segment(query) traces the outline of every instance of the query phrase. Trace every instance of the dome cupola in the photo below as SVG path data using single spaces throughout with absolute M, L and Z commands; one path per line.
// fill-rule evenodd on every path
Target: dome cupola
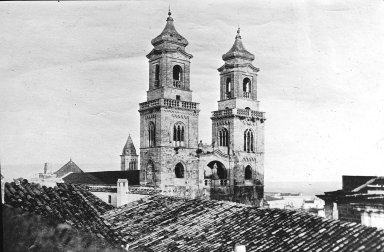
M 255 57 L 254 56 L 254 55 L 246 50 L 243 45 L 240 34 L 240 28 L 238 28 L 236 38 L 235 36 L 235 41 L 231 49 L 221 57 L 225 61 L 227 61 L 235 58 L 239 58 L 251 61 L 253 61 Z
M 171 16 L 171 12 L 170 9 L 168 13 L 168 17 L 166 20 L 167 22 L 165 27 L 161 33 L 160 35 L 159 35 L 151 41 L 152 45 L 155 46 L 159 45 L 165 42 L 176 44 L 181 46 L 184 47 L 188 45 L 188 41 L 176 31 L 176 30 L 173 23 L 173 19 Z

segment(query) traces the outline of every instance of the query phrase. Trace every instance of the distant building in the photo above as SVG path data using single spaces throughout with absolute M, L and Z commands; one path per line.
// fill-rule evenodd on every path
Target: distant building
M 83 171 L 70 159 L 71 160 L 67 163 L 65 165 L 55 172 L 53 173 L 56 174 L 57 178 L 61 178 L 69 174 L 70 173 L 83 173 Z
M 153 194 L 160 192 L 152 187 L 141 187 L 139 182 L 140 174 L 140 170 L 128 170 L 126 171 L 107 171 L 95 172 L 73 173 L 69 174 L 63 178 L 64 183 L 85 186 L 91 193 L 110 205 L 117 206 L 117 207 Z
M 137 170 L 139 169 L 138 164 L 138 156 L 136 152 L 136 149 L 134 145 L 130 135 L 129 135 L 126 143 L 124 147 L 121 156 L 120 154 L 121 160 L 121 169 L 122 171 L 127 170 Z
M 324 201 L 318 198 L 314 197 L 310 197 L 304 196 L 300 193 L 290 193 L 270 192 L 266 192 L 264 199 L 264 207 L 269 208 L 290 209 L 295 210 L 302 211 L 318 216 L 323 217 L 325 216 L 324 211 Z
M 329 192 L 325 192 L 324 195 L 316 195 L 325 201 L 325 216 L 328 218 L 360 223 L 367 226 L 377 227 L 384 229 L 384 177 L 366 176 L 343 176 L 343 188 L 340 190 Z
M 36 176 L 30 179 L 30 182 L 37 183 L 48 187 L 52 187 L 56 186 L 56 184 L 61 182 L 63 181 L 59 178 L 57 178 L 56 174 L 52 172 L 50 165 L 47 162 L 46 164 L 45 162 L 43 171 L 42 173 L 38 173 Z

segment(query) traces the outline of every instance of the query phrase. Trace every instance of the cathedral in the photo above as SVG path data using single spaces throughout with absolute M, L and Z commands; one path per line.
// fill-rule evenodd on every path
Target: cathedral
M 149 61 L 149 82 L 146 101 L 139 104 L 140 122 L 140 165 L 138 165 L 138 156 L 130 135 L 121 155 L 121 170 L 140 170 L 140 185 L 159 188 L 166 195 L 191 198 L 201 197 L 212 199 L 233 201 L 260 206 L 263 202 L 264 184 L 264 131 L 265 113 L 259 111 L 259 102 L 257 98 L 257 74 L 259 69 L 253 65 L 254 55 L 246 50 L 243 45 L 239 28 L 232 48 L 222 56 L 224 63 L 218 70 L 220 77 L 220 97 L 217 110 L 212 112 L 212 145 L 203 145 L 198 136 L 199 112 L 199 104 L 193 101 L 192 96 L 190 77 L 190 67 L 192 55 L 185 50 L 189 42 L 176 31 L 170 10 L 165 27 L 161 33 L 151 41 L 154 49 L 146 56 Z

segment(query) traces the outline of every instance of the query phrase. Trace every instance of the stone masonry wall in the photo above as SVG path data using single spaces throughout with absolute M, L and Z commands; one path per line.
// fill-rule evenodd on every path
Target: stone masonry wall
M 361 215 L 358 211 L 354 210 L 352 206 L 347 203 L 339 203 L 337 204 L 338 212 L 338 216 L 339 220 L 353 222 L 357 223 L 361 223 Z

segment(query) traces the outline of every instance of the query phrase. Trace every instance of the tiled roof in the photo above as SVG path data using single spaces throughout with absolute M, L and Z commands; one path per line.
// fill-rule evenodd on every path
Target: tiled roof
M 67 174 L 72 172 L 73 173 L 83 173 L 83 171 L 71 160 L 58 170 L 55 172 L 53 173 L 56 174 L 58 178 L 60 178 Z
M 367 182 L 352 190 L 352 192 L 362 192 L 366 193 L 369 190 L 380 190 L 380 191 L 384 190 L 384 177 L 376 177 L 367 181 Z
M 375 176 L 357 176 L 343 175 L 342 178 L 343 189 L 342 190 L 347 192 L 352 190 L 364 184 L 371 179 L 377 177 Z
M 365 227 L 359 224 L 327 219 L 291 210 L 257 208 L 234 203 L 196 199 L 184 199 L 161 196 L 152 196 L 107 212 L 102 216 L 111 224 L 114 229 L 122 234 L 125 241 L 130 244 L 130 248 L 134 249 L 146 247 L 156 251 L 232 251 L 234 243 L 246 245 L 247 251 L 376 251 L 384 251 L 384 231 L 379 231 L 375 228 Z
M 378 194 L 356 193 L 346 193 L 342 191 L 335 191 L 333 192 L 327 192 L 326 191 L 324 195 L 317 195 L 317 198 L 318 197 L 325 201 L 330 201 L 340 203 L 367 203 L 382 204 L 384 207 L 384 194 Z
M 131 185 L 140 185 L 140 170 L 128 170 L 126 171 L 108 171 L 96 172 L 76 173 L 72 173 L 62 179 L 66 183 L 76 184 L 91 185 L 116 185 L 118 179 L 127 179 L 130 186 Z
M 1 245 L 3 249 L 2 251 L 26 251 L 30 252 L 51 251 L 65 252 L 63 251 L 100 252 L 104 251 L 107 252 L 121 252 L 126 251 L 121 248 L 111 246 L 111 245 L 102 238 L 90 232 L 82 232 L 73 228 L 67 224 L 63 224 L 52 219 L 47 219 L 34 213 L 23 212 L 19 209 L 11 207 L 3 204 L 2 207 L 3 240 Z
M 107 204 L 89 192 L 85 190 L 80 186 L 65 184 L 58 184 L 57 187 L 52 188 L 24 182 L 17 186 L 14 182 L 5 184 L 5 203 L 13 207 L 22 209 L 23 211 L 35 213 L 45 217 L 55 219 L 62 223 L 66 223 L 79 230 L 90 232 L 100 235 L 113 245 L 121 244 L 120 240 L 100 216 L 108 210 L 114 209 L 113 207 Z
M 324 192 L 324 195 L 318 195 L 316 196 L 326 201 L 329 201 L 341 203 L 363 203 L 382 204 L 384 207 L 384 195 L 382 192 L 384 189 L 384 177 L 352 176 L 343 176 L 343 189 L 329 192 Z

